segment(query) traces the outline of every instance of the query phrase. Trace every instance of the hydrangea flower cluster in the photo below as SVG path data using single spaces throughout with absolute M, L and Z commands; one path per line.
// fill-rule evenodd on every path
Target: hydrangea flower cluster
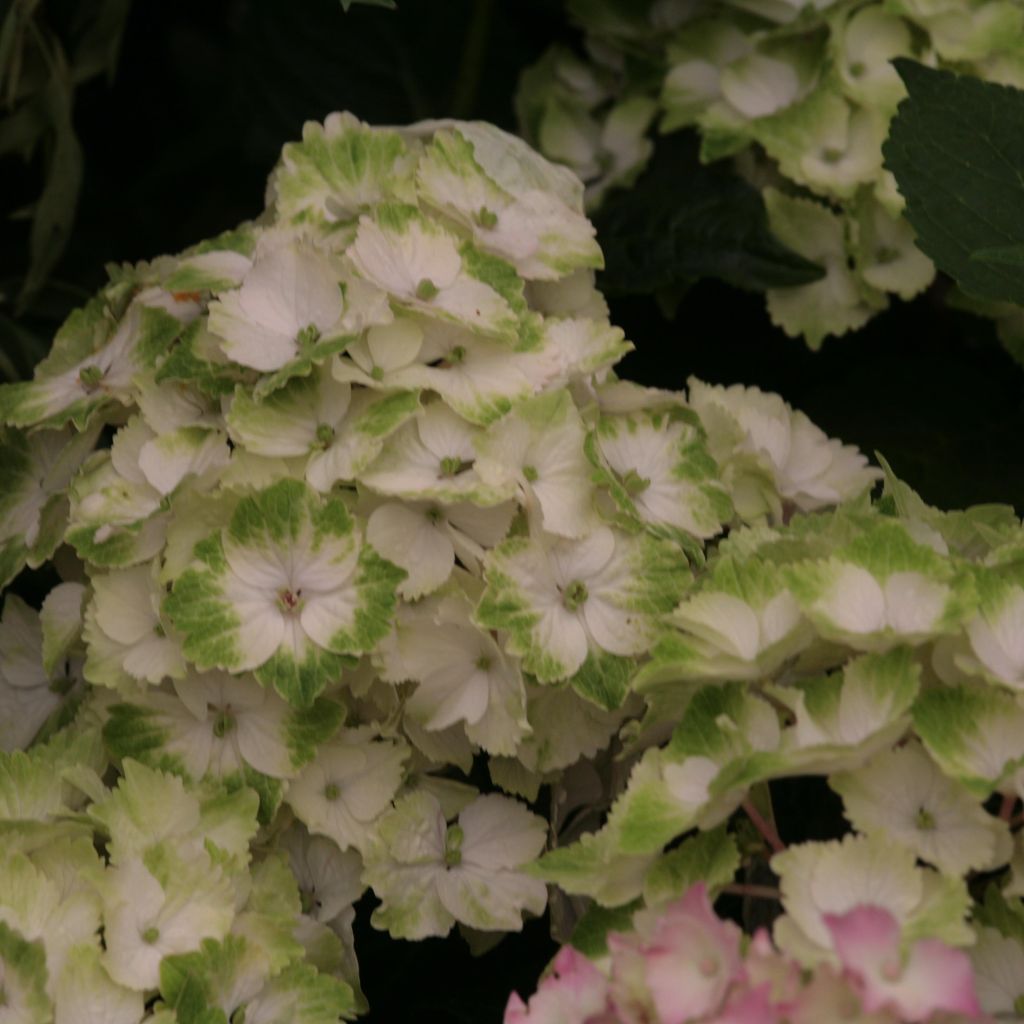
M 1024 85 L 1024 12 L 1015 0 L 814 0 L 661 0 L 640 4 L 607 0 L 569 0 L 569 11 L 586 33 L 587 59 L 556 47 L 524 74 L 517 103 L 524 135 L 547 156 L 574 169 L 586 181 L 591 209 L 600 203 L 609 188 L 632 183 L 654 150 L 647 131 L 656 121 L 662 133 L 693 126 L 701 133 L 703 161 L 734 158 L 740 171 L 763 191 L 772 231 L 789 248 L 823 267 L 826 276 L 810 284 L 767 291 L 768 311 L 776 324 L 816 348 L 825 337 L 860 328 L 895 296 L 907 299 L 924 289 L 934 277 L 933 263 L 917 249 L 893 175 L 883 168 L 882 144 L 905 89 L 890 61 L 900 56 L 1017 87 Z
M 638 912 L 632 932 L 609 934 L 607 954 L 598 966 L 571 946 L 563 947 L 527 1005 L 514 993 L 506 1009 L 504 1024 L 671 1024 L 814 1024 L 825 1021 L 870 1021 L 874 1024 L 937 1021 L 954 1024 L 984 1019 L 977 998 L 971 962 L 965 953 L 934 939 L 921 939 L 901 951 L 899 927 L 885 906 L 864 904 L 842 914 L 828 915 L 825 920 L 836 946 L 838 963 L 803 972 L 798 962 L 775 949 L 765 929 L 746 938 L 735 924 L 715 917 L 703 883 L 697 883 L 680 898 L 657 911 Z
M 629 348 L 592 281 L 602 258 L 583 210 L 583 184 L 512 137 L 481 123 L 431 122 L 395 131 L 334 114 L 283 150 L 263 217 L 178 255 L 112 270 L 110 284 L 66 322 L 33 380 L 0 388 L 0 579 L 8 590 L 0 619 L 0 950 L 5 1008 L 25 1022 L 320 1024 L 364 1009 L 351 933 L 354 901 L 373 892 L 373 924 L 400 938 L 517 930 L 561 887 L 557 916 L 566 924 L 582 896 L 606 906 L 665 903 L 699 880 L 716 890 L 767 858 L 742 825 L 750 817 L 771 840 L 784 914 L 774 926 L 777 946 L 809 969 L 846 962 L 829 921 L 863 905 L 884 906 L 894 922 L 868 922 L 884 948 L 927 940 L 972 947 L 982 1007 L 999 1013 L 1023 994 L 1022 853 L 1015 810 L 1024 785 L 1021 523 L 1003 507 L 940 514 L 889 474 L 881 500 L 868 496 L 882 473 L 772 394 L 691 380 L 686 392 L 641 387 L 616 378 L 612 366 Z M 855 831 L 840 840 L 783 846 L 771 822 L 770 782 L 797 775 L 826 775 Z M 967 882 L 984 872 L 1004 885 L 972 918 Z M 22 581 L 50 588 L 37 611 L 16 594 Z

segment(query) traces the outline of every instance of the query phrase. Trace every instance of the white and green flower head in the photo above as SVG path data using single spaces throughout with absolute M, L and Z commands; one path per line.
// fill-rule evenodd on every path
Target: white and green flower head
M 720 888 L 766 853 L 738 823 L 752 811 L 771 836 L 770 783 L 802 774 L 828 778 L 860 836 L 838 848 L 795 843 L 778 861 L 786 913 L 778 940 L 807 961 L 831 957 L 823 915 L 849 910 L 792 880 L 819 874 L 824 891 L 866 861 L 907 937 L 964 941 L 968 872 L 1019 870 L 1006 825 L 981 801 L 1017 799 L 1024 774 L 1017 575 L 1020 522 L 1002 512 L 937 513 L 891 477 L 879 502 L 869 497 L 879 472 L 773 394 L 690 382 L 689 394 L 620 382 L 612 367 L 630 348 L 593 284 L 600 259 L 579 179 L 490 125 L 446 121 L 382 130 L 336 114 L 284 149 L 262 218 L 177 255 L 119 271 L 96 299 L 69 319 L 33 381 L 0 388 L 0 575 L 6 587 L 0 621 L 0 963 L 13 1020 L 174 1024 L 174 1007 L 195 1006 L 196 1020 L 326 1024 L 365 1008 L 353 942 L 354 904 L 369 887 L 378 901 L 371 923 L 399 937 L 514 931 L 547 906 L 546 880 L 603 904 L 662 901 L 702 871 Z M 860 245 L 865 266 L 898 236 L 865 205 Z M 788 51 L 768 35 L 755 55 L 779 63 Z M 883 806 L 884 768 L 905 776 Z M 745 64 L 744 75 L 780 75 L 763 61 Z

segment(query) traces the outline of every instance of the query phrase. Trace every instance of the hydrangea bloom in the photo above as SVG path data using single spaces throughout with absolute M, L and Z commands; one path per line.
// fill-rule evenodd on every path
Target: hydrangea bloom
M 504 1024 L 641 1024 L 777 1024 L 831 1020 L 861 1020 L 887 1024 L 933 1021 L 962 1022 L 982 1019 L 971 961 L 965 953 L 937 940 L 918 940 L 904 953 L 900 946 L 900 928 L 885 907 L 865 902 L 827 920 L 840 954 L 836 966 L 806 972 L 773 946 L 766 932 L 759 931 L 744 945 L 738 926 L 716 918 L 702 882 L 689 889 L 678 901 L 634 917 L 633 931 L 607 935 L 607 956 L 595 964 L 570 946 L 563 947 L 528 1004 L 515 992 L 509 997 Z
M 690 380 L 688 392 L 642 388 L 616 378 L 613 366 L 630 348 L 593 284 L 599 256 L 577 178 L 490 126 L 437 121 L 392 131 L 337 114 L 287 147 L 272 177 L 268 214 L 180 255 L 117 271 L 99 297 L 69 319 L 32 381 L 0 388 L 0 577 L 13 582 L 0 619 L 0 962 L 5 994 L 23 1020 L 172 1024 L 182 999 L 212 1022 L 327 1024 L 365 1009 L 352 935 L 355 901 L 373 892 L 373 924 L 400 937 L 520 930 L 557 884 L 561 926 L 647 904 L 635 936 L 611 942 L 617 966 L 607 974 L 567 952 L 534 1005 L 513 1004 L 512 1019 L 702 1019 L 720 1022 L 827 1019 L 848 1004 L 885 1019 L 971 1012 L 961 946 L 981 935 L 981 1007 L 1000 1013 L 1013 987 L 1002 976 L 1023 946 L 1022 857 L 1014 808 L 1024 786 L 1024 717 L 1014 625 L 1020 589 L 1021 522 L 1001 508 L 939 513 L 888 473 L 882 496 L 869 496 L 880 472 L 772 394 Z M 826 777 L 855 831 L 843 840 L 785 845 L 771 817 L 771 784 L 801 774 Z M 700 888 L 662 917 L 655 910 L 699 882 L 717 890 L 743 870 L 769 869 L 769 846 L 783 910 L 772 945 L 715 919 Z M 976 872 L 992 873 L 1008 906 L 995 941 L 971 901 Z M 58 580 L 35 611 L 18 593 L 20 570 L 49 564 Z M 754 52 L 744 75 L 780 77 Z M 751 100 L 737 71 L 730 103 Z

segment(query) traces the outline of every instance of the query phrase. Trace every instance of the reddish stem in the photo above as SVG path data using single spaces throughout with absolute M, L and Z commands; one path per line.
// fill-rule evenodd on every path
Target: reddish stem
M 999 817 L 1008 822 L 1010 822 L 1013 816 L 1013 812 L 1017 802 L 1017 795 L 1012 794 L 1003 794 L 999 812 Z
M 776 853 L 784 851 L 786 847 L 773 824 L 766 820 L 754 805 L 749 798 L 742 802 L 743 809 L 771 849 Z

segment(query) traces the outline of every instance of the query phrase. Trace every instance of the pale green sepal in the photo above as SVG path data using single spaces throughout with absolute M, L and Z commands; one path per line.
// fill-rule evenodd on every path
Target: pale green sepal
M 314 223 L 333 233 L 350 225 L 360 213 L 383 201 L 415 202 L 416 149 L 407 144 L 395 130 L 370 127 L 346 112 L 330 114 L 322 125 L 311 121 L 304 123 L 301 142 L 287 143 L 283 149 L 280 163 L 272 175 L 269 186 L 270 196 L 278 214 L 292 223 Z
M 142 994 L 119 985 L 112 980 L 103 965 L 101 950 L 91 943 L 82 943 L 70 948 L 54 987 L 54 1024 L 138 1024 L 144 1013 L 144 1000 Z
M 824 914 L 842 914 L 865 902 L 883 906 L 900 924 L 905 942 L 924 936 L 956 945 L 970 944 L 974 935 L 965 920 L 970 901 L 964 882 L 916 865 L 914 853 L 886 837 L 851 835 L 840 841 L 803 843 L 776 854 L 770 863 L 780 879 L 785 915 L 776 921 L 773 934 L 777 945 L 808 968 L 823 963 L 839 964 L 832 937 L 824 921 Z
M 1019 699 L 1008 693 L 991 687 L 962 685 L 951 687 L 938 687 L 925 691 L 915 702 L 912 712 L 915 729 L 931 755 L 946 774 L 962 783 L 977 797 L 984 799 L 996 788 L 1000 787 L 1024 762 L 1024 710 Z
M 504 266 L 518 284 L 519 300 L 523 307 L 522 284 L 510 266 L 474 250 L 437 223 L 424 217 L 415 206 L 382 203 L 372 214 L 361 216 L 355 241 L 347 253 L 363 278 L 382 290 L 403 307 L 427 316 L 437 317 L 515 344 L 520 340 L 520 317 L 508 300 L 508 282 L 494 271 L 497 265 Z
M 42 941 L 28 942 L 13 928 L 4 921 L 0 921 L 0 960 L 4 973 L 4 1014 L 17 1024 L 47 1024 L 52 1020 L 53 1007 L 47 992 L 48 977 L 45 952 Z
M 614 834 L 607 829 L 600 832 L 584 834 L 576 843 L 548 851 L 534 864 L 526 866 L 527 873 L 556 885 L 568 894 L 590 896 L 604 907 L 619 907 L 634 901 L 643 891 L 645 877 L 657 857 L 653 854 L 623 854 L 617 847 Z
M 993 870 L 1009 859 L 1012 843 L 1006 823 L 987 813 L 974 796 L 962 786 L 945 776 L 917 743 L 911 742 L 897 749 L 885 751 L 855 771 L 831 776 L 828 783 L 843 799 L 845 815 L 861 833 L 883 835 L 910 848 L 921 859 L 949 875 L 960 876 L 971 870 Z
M 52 675 L 60 661 L 64 660 L 81 635 L 83 623 L 83 611 L 87 593 L 86 585 L 79 583 L 68 582 L 59 584 L 49 592 L 43 602 L 39 617 L 42 634 L 42 662 L 44 671 Z
M 695 883 L 704 882 L 711 893 L 732 882 L 741 864 L 741 857 L 735 839 L 723 826 L 712 830 L 698 833 L 686 839 L 677 847 L 661 856 L 649 869 L 644 880 L 644 904 L 653 906 L 675 900 L 684 895 Z
M 245 1006 L 244 1024 L 336 1024 L 339 1018 L 348 1020 L 356 1016 L 357 1008 L 355 995 L 351 986 L 340 979 L 319 973 L 309 964 L 297 963 L 289 966 L 266 983 L 262 990 Z
M 817 349 L 828 335 L 840 335 L 863 326 L 870 318 L 887 304 L 884 294 L 857 277 L 848 265 L 845 226 L 841 216 L 815 200 L 788 196 L 773 189 L 766 189 L 764 195 L 772 233 L 787 247 L 826 269 L 824 278 L 811 284 L 768 290 L 766 294 L 769 312 L 773 322 L 791 336 L 803 336 L 811 348 Z

